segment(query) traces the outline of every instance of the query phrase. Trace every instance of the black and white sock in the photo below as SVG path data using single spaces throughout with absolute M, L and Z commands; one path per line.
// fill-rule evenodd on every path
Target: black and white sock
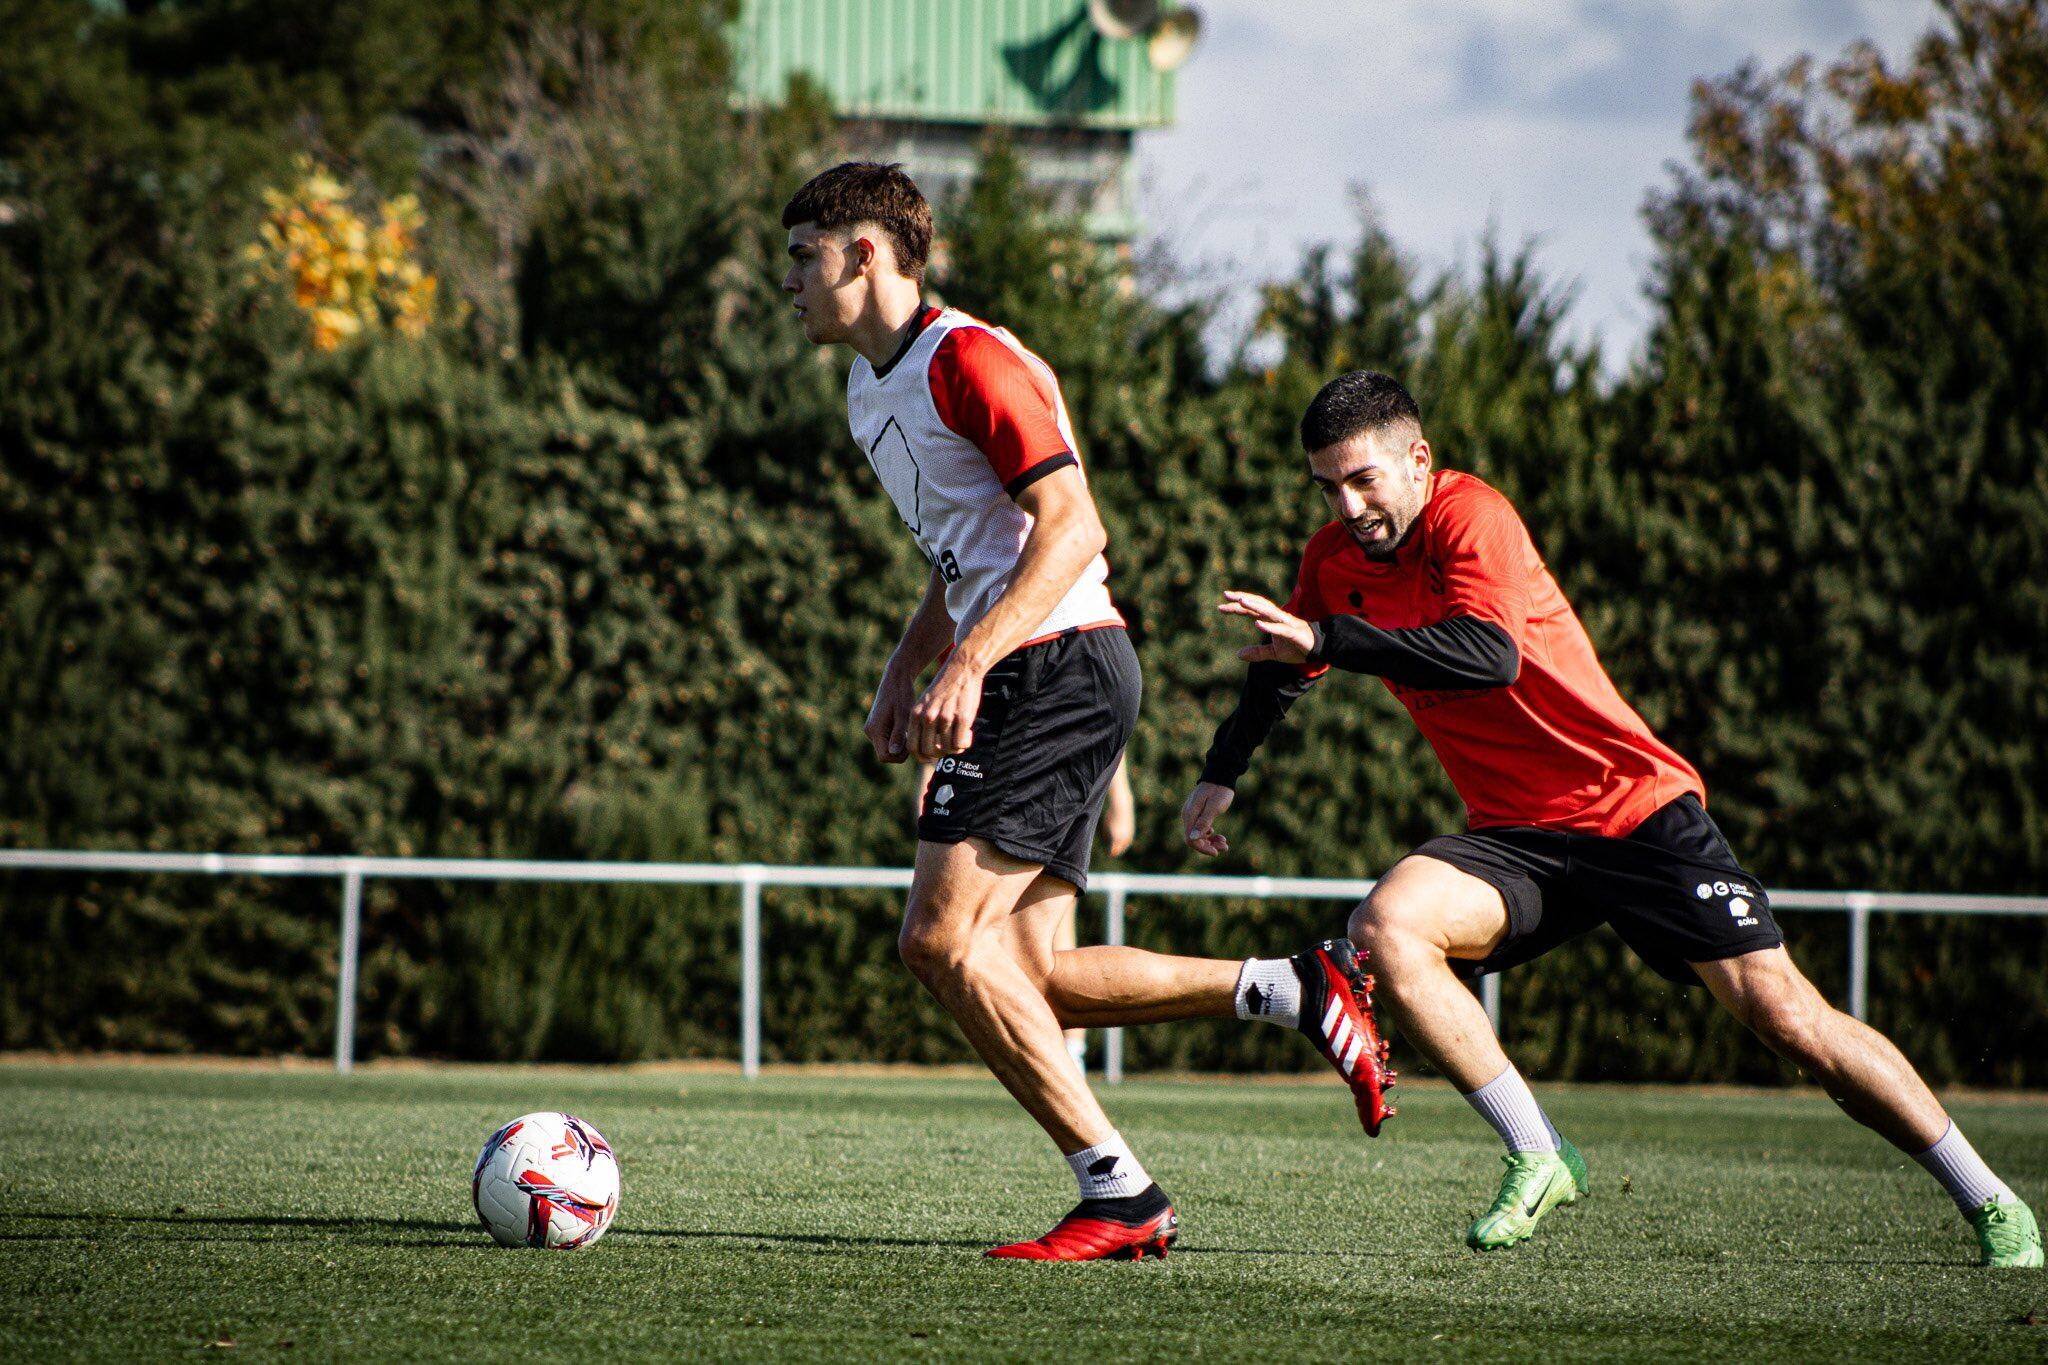
M 1560 1149 L 1560 1135 L 1535 1100 L 1525 1080 L 1511 1063 L 1501 1074 L 1477 1090 L 1465 1094 L 1464 1098 L 1499 1134 L 1511 1152 L 1553 1152 Z
M 1298 1028 L 1302 991 L 1299 975 L 1290 959 L 1251 959 L 1246 960 L 1240 972 L 1235 995 L 1237 1017 L 1241 1019 L 1264 1019 L 1292 1028 Z
M 1993 1199 L 2008 1202 L 2018 1202 L 2014 1191 L 1995 1175 L 1951 1120 L 1943 1136 L 1926 1151 L 1916 1154 L 1915 1159 L 1940 1182 L 1966 1217 L 1975 1213 L 1986 1202 Z
M 1076 1176 L 1081 1199 L 1122 1198 L 1139 1194 L 1153 1182 L 1119 1133 L 1113 1132 L 1107 1139 L 1093 1146 L 1066 1157 Z

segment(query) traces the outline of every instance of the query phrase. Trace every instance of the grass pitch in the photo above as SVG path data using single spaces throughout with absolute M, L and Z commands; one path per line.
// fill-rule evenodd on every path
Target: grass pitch
M 1595 1197 L 1551 1216 L 1533 1243 L 1482 1259 L 1460 1243 L 1500 1172 L 1497 1143 L 1449 1089 L 1409 1086 L 1385 1138 L 1364 1139 L 1337 1084 L 1135 1083 L 1109 1093 L 1109 1107 L 1182 1213 L 1183 1241 L 1165 1264 L 1034 1265 L 980 1260 L 990 1242 L 1039 1233 L 1071 1203 L 1071 1181 L 1054 1152 L 992 1082 L 955 1075 L 778 1074 L 750 1084 L 729 1073 L 477 1068 L 368 1070 L 351 1077 L 270 1069 L 9 1064 L 0 1079 L 0 1358 L 151 1358 L 203 1349 L 358 1358 L 637 1356 L 827 1360 L 1392 1359 L 2048 1359 L 2048 1274 L 1977 1270 L 1968 1231 L 1922 1172 L 1811 1094 L 1547 1087 L 1550 1112 L 1588 1155 Z M 535 1108 L 566 1108 L 594 1122 L 619 1150 L 626 1185 L 618 1223 L 599 1246 L 569 1255 L 496 1249 L 472 1220 L 467 1175 L 479 1144 L 503 1120 Z M 1972 1139 L 2037 1208 L 2048 1206 L 2048 1101 L 1957 1103 Z

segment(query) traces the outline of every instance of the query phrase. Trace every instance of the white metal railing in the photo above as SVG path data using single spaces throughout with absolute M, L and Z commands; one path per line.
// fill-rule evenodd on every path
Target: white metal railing
M 280 855 L 253 855 L 0 849 L 0 869 L 140 873 L 332 877 L 342 884 L 336 993 L 335 1067 L 346 1073 L 353 1065 L 363 882 L 369 879 L 472 880 L 675 885 L 737 885 L 741 891 L 741 1062 L 745 1076 L 758 1075 L 761 1049 L 761 895 L 764 887 L 906 889 L 911 883 L 911 869 L 893 868 Z M 1850 1013 L 1861 1020 L 1867 1013 L 1869 919 L 1874 912 L 2048 917 L 2048 896 L 1997 896 L 1906 893 L 1781 891 L 1768 896 L 1773 909 L 1841 912 L 1849 915 L 1848 988 Z M 1105 897 L 1104 938 L 1111 946 L 1124 944 L 1127 902 L 1131 896 L 1206 896 L 1263 899 L 1362 899 L 1375 883 L 1366 879 L 1219 876 L 1104 872 L 1090 876 L 1090 893 Z M 1105 1029 L 1104 1079 L 1115 1084 L 1123 1077 L 1122 1030 Z M 1497 1029 L 1500 1016 L 1499 976 L 1483 977 L 1480 996 Z

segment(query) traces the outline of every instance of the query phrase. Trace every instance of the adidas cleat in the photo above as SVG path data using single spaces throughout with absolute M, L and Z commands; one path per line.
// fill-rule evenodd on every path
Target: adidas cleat
M 1373 978 L 1361 969 L 1359 952 L 1346 940 L 1330 940 L 1290 959 L 1303 986 L 1298 1025 L 1349 1084 L 1365 1133 L 1376 1137 L 1383 1122 L 1398 1111 L 1386 1101 L 1386 1094 L 1399 1076 L 1386 1066 L 1391 1046 L 1381 1039 L 1372 1010 Z
M 996 1247 L 985 1253 L 987 1258 L 1062 1261 L 1164 1259 L 1177 1236 L 1177 1216 L 1163 1192 L 1155 1182 L 1138 1195 L 1117 1199 L 1085 1199 L 1050 1231 L 1039 1239 Z
M 1504 1249 L 1529 1239 L 1541 1218 L 1555 1207 L 1571 1203 L 1588 1191 L 1588 1175 L 1584 1160 L 1568 1140 L 1560 1139 L 1561 1146 L 1557 1152 L 1514 1152 L 1503 1158 L 1509 1167 L 1492 1207 L 1473 1224 L 1466 1237 L 1468 1247 L 1482 1251 Z
M 1981 1266 L 2002 1268 L 2041 1268 L 2045 1264 L 2039 1227 L 2031 1210 L 2024 1202 L 1993 1199 L 1986 1202 L 1968 1217 L 1979 1241 Z

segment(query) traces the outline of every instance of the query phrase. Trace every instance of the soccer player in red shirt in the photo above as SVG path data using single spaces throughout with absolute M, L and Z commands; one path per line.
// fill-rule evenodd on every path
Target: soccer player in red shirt
M 1604 922 L 1667 980 L 1705 988 L 1774 1050 L 1814 1077 L 1847 1113 L 1914 1157 L 1943 1184 L 1977 1233 L 1984 1265 L 2042 1265 L 2039 1232 L 2031 1211 L 1982 1161 L 1896 1046 L 1870 1027 L 1832 1008 L 1789 959 L 1759 879 L 1740 867 L 1707 812 L 1701 777 L 1620 697 L 1510 503 L 1474 476 L 1436 468 L 1413 398 L 1389 376 L 1360 370 L 1331 381 L 1312 402 L 1300 425 L 1311 474 L 1335 518 L 1311 537 L 1285 607 L 1252 593 L 1226 592 L 1221 611 L 1248 619 L 1266 638 L 1239 653 L 1251 663 L 1240 706 L 1222 726 L 1182 815 L 1187 843 L 1211 857 L 1228 847 L 1216 828 L 1253 753 L 1294 699 L 1330 668 L 1376 675 L 1409 711 L 1469 808 L 1468 832 L 1432 838 L 1394 866 L 1350 919 L 1351 941 L 1370 954 L 1383 1001 L 1407 1037 L 1498 1131 L 1509 1149 L 1508 1170 L 1493 1206 L 1470 1227 L 1467 1243 L 1485 1251 L 1523 1242 L 1546 1213 L 1586 1192 L 1586 1165 L 1557 1132 L 1500 1046 L 1479 1003 L 1459 979 L 1521 964 Z
M 1348 941 L 1332 941 L 1287 958 L 1229 961 L 1173 957 L 1122 947 L 1057 948 L 1054 936 L 1084 887 L 1095 823 L 1140 705 L 1139 664 L 1108 590 L 1104 537 L 1054 372 L 1007 331 L 923 300 L 922 277 L 933 230 L 929 204 L 898 166 L 852 161 L 813 177 L 783 210 L 791 267 L 783 280 L 809 341 L 853 348 L 847 395 L 850 432 L 932 568 L 923 597 L 882 675 L 865 729 L 879 761 L 934 763 L 899 947 L 908 967 L 945 1007 L 991 1070 L 1060 1148 L 1078 1183 L 1081 1203 L 1043 1237 L 993 1249 L 1003 1259 L 1074 1260 L 1164 1255 L 1178 1228 L 1174 1209 L 1095 1100 L 1061 1030 L 1233 1015 L 1297 1026 L 1345 1078 L 1369 1134 L 1385 1116 L 1383 1050 L 1370 1014 L 1369 987 Z M 920 694 L 916 680 L 933 663 L 937 673 Z

